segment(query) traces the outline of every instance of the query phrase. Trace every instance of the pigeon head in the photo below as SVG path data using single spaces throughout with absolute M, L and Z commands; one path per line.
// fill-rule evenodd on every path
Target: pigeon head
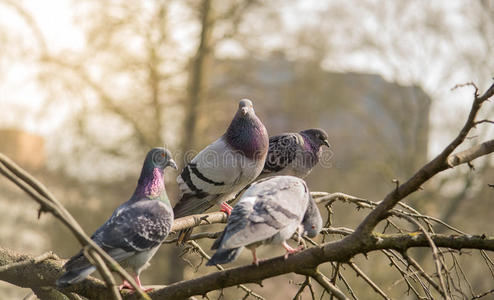
M 243 99 L 239 101 L 239 109 L 238 109 L 243 115 L 247 115 L 249 112 L 254 113 L 253 105 L 251 100 L 245 99 Z
M 164 148 L 158 147 L 157 147 L 150 150 L 147 155 L 144 164 L 149 168 L 158 168 L 162 170 L 169 166 L 176 170 L 177 166 L 175 162 L 172 158 L 170 151 Z
M 152 198 L 160 196 L 165 190 L 163 177 L 165 168 L 169 166 L 177 170 L 177 166 L 175 162 L 172 158 L 169 150 L 158 147 L 151 149 L 147 154 L 143 166 L 136 190 L 134 194 L 139 197 L 143 197 Z
M 305 214 L 302 222 L 304 229 L 303 235 L 307 236 L 311 238 L 315 237 L 321 230 L 323 226 L 322 216 L 321 218 L 320 212 L 312 196 L 309 196 L 309 204 Z
M 239 101 L 238 109 L 224 136 L 226 141 L 234 150 L 242 152 L 247 158 L 264 160 L 267 153 L 269 142 L 266 128 L 256 115 L 251 101 L 247 99 L 243 99 Z
M 328 147 L 330 147 L 330 146 L 327 133 L 322 129 L 317 128 L 313 129 L 310 129 L 301 131 L 300 133 L 309 139 L 311 143 L 317 145 L 315 146 L 320 147 L 324 145 Z

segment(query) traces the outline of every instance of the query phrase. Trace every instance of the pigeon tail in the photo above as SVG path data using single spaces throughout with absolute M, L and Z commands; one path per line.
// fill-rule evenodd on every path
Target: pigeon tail
M 212 266 L 214 265 L 228 263 L 236 259 L 244 247 L 237 247 L 239 248 L 225 249 L 219 249 L 211 258 L 206 264 L 208 266 Z
M 188 229 L 180 230 L 177 235 L 177 240 L 176 245 L 180 246 L 184 244 L 190 237 L 192 233 L 193 228 L 186 228 Z
M 198 195 L 188 194 L 184 194 L 183 196 L 177 203 L 173 208 L 174 214 L 174 219 L 196 214 L 200 214 L 204 212 L 215 205 L 216 201 L 215 200 L 219 195 L 207 195 L 203 197 L 199 197 Z
M 188 194 L 184 194 L 182 198 L 173 208 L 174 214 L 174 219 L 192 215 L 196 214 L 200 214 L 213 207 L 215 202 L 210 199 L 215 199 L 218 195 L 209 195 L 205 197 L 200 198 L 195 195 Z M 177 235 L 177 245 L 181 245 L 185 243 L 189 238 L 192 232 L 192 228 L 188 228 L 180 231 Z
M 68 271 L 61 276 L 61 277 L 57 279 L 56 284 L 57 287 L 61 288 L 66 287 L 70 285 L 78 283 L 82 281 L 93 272 L 97 269 L 93 266 L 89 266 L 89 267 L 81 269 Z

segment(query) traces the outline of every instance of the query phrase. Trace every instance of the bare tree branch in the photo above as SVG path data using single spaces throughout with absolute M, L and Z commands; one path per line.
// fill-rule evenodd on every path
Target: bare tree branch
M 440 284 L 441 285 L 442 293 L 441 293 L 446 300 L 450 300 L 451 299 L 450 295 L 446 293 L 446 287 L 444 279 L 442 275 L 442 268 L 444 267 L 440 260 L 437 247 L 427 231 L 421 224 L 412 218 L 405 216 L 405 220 L 406 219 L 413 224 L 417 226 L 427 239 L 428 242 L 432 250 L 433 260 L 435 264 L 436 269 Z
M 42 261 L 36 262 L 36 258 L 25 254 L 21 254 L 5 248 L 0 247 L 0 265 L 4 266 L 22 262 L 18 267 L 5 270 L 0 273 L 0 280 L 13 284 L 20 287 L 31 288 L 31 289 L 45 287 L 54 287 L 55 281 L 62 273 L 64 261 L 48 257 Z M 100 280 L 90 277 L 89 279 L 82 282 L 74 288 L 63 291 L 67 293 L 77 291 L 76 293 L 82 296 L 92 299 L 111 299 L 110 291 L 106 287 L 104 283 Z
M 193 215 L 181 218 L 175 219 L 172 227 L 172 231 L 177 232 L 181 230 L 198 226 L 202 225 L 218 223 L 226 223 L 227 219 L 227 214 L 223 212 L 214 212 L 210 213 Z
M 490 140 L 478 145 L 477 145 L 466 150 L 455 154 L 450 155 L 447 160 L 448 166 L 453 167 L 465 163 L 467 163 L 477 158 L 493 152 L 494 152 L 494 140 Z
M 420 275 L 426 279 L 433 288 L 437 291 L 444 297 L 444 292 L 437 284 L 423 269 L 418 263 L 405 252 L 402 255 L 408 263 L 409 265 L 414 267 L 419 273 L 419 275 Z
M 103 250 L 92 240 L 88 237 L 80 226 L 70 214 L 57 199 L 50 194 L 45 187 L 24 170 L 18 166 L 6 156 L 0 153 L 0 172 L 13 182 L 32 197 L 37 202 L 41 205 L 40 212 L 50 212 L 65 225 L 66 225 L 83 246 L 89 246 L 96 251 L 96 255 L 101 256 L 111 269 L 117 272 L 131 284 L 136 289 L 138 294 L 145 299 L 150 299 L 140 288 L 132 277 L 109 255 Z M 108 282 L 108 287 L 111 289 L 112 282 Z
M 385 197 L 383 201 L 366 217 L 356 230 L 356 234 L 361 235 L 369 234 L 378 223 L 385 217 L 387 212 L 396 205 L 399 201 L 420 188 L 422 184 L 438 173 L 447 169 L 450 167 L 447 162 L 449 155 L 465 140 L 470 130 L 475 126 L 475 119 L 483 103 L 494 95 L 494 85 L 493 83 L 481 97 L 476 94 L 466 122 L 460 132 L 450 144 L 437 156 L 418 171 L 409 179 L 404 183 L 400 185 Z
M 180 299 L 195 295 L 202 295 L 214 290 L 246 283 L 259 283 L 263 279 L 292 272 L 303 273 L 325 261 L 348 261 L 349 257 L 357 254 L 386 249 L 394 249 L 402 252 L 415 247 L 429 247 L 430 243 L 424 233 L 402 234 L 379 234 L 375 233 L 364 243 L 348 239 L 337 241 L 318 247 L 313 247 L 285 259 L 281 256 L 261 262 L 258 267 L 254 265 L 241 266 L 214 273 L 190 280 L 178 282 L 150 293 L 151 299 Z M 22 287 L 54 287 L 54 282 L 63 271 L 63 260 L 48 258 L 41 262 L 33 262 L 33 257 L 13 252 L 4 248 L 0 248 L 0 266 L 8 265 L 20 261 L 30 261 L 17 269 L 12 268 L 7 271 L 0 273 L 0 279 Z M 437 246 L 455 249 L 481 249 L 494 251 L 494 237 L 434 234 L 429 236 Z M 66 293 L 71 292 L 93 299 L 106 299 L 111 298 L 110 292 L 100 280 L 90 277 L 86 281 L 62 290 Z M 137 299 L 139 295 L 130 295 L 124 292 L 123 299 Z
M 407 249 L 418 247 L 431 247 L 440 285 L 433 285 L 446 299 L 455 292 L 465 294 L 453 279 L 446 268 L 444 258 L 444 251 L 440 252 L 438 248 L 448 248 L 448 250 L 474 249 L 494 251 L 494 238 L 483 235 L 468 235 L 434 218 L 422 215 L 417 211 L 399 201 L 420 188 L 422 184 L 441 171 L 494 152 L 493 140 L 455 154 L 451 154 L 465 139 L 470 130 L 478 123 L 474 120 L 482 104 L 494 94 L 494 84 L 481 96 L 476 92 L 468 118 L 459 134 L 439 155 L 424 166 L 402 185 L 396 180 L 396 188 L 378 203 L 341 193 L 312 193 L 318 203 L 324 203 L 330 213 L 323 233 L 343 235 L 342 239 L 319 245 L 313 242 L 314 247 L 305 250 L 286 259 L 282 256 L 263 261 L 258 266 L 252 265 L 232 268 L 185 281 L 177 282 L 168 286 L 158 288 L 149 295 L 154 299 L 181 299 L 196 295 L 205 295 L 211 291 L 247 283 L 260 283 L 264 279 L 292 272 L 310 276 L 320 283 L 331 296 L 340 299 L 348 299 L 336 286 L 336 277 L 340 278 L 347 288 L 351 296 L 356 298 L 355 294 L 340 272 L 336 271 L 333 280 L 329 280 L 317 270 L 319 265 L 326 262 L 348 263 L 353 256 L 374 251 L 382 251 L 395 265 L 412 291 L 421 298 L 414 284 L 420 284 L 428 297 L 432 297 L 431 290 L 426 286 L 428 281 L 432 286 L 433 279 L 422 271 L 418 264 L 413 264 L 404 254 L 402 258 L 398 253 L 406 253 Z M 91 240 L 87 237 L 78 224 L 59 202 L 40 183 L 0 153 L 0 172 L 26 192 L 41 205 L 40 212 L 49 212 L 64 223 L 84 246 L 88 246 L 88 254 L 95 254 L 94 261 L 99 267 L 108 286 L 100 281 L 90 278 L 82 283 L 59 290 L 64 293 L 73 292 L 80 295 L 93 295 L 94 290 L 86 291 L 87 284 L 91 284 L 91 289 L 104 292 L 107 298 L 120 296 L 115 293 L 114 279 L 105 264 L 113 271 L 117 272 L 135 286 L 132 278 L 112 259 Z M 17 254 L 9 255 L 8 250 L 0 248 L 0 279 L 22 286 L 27 285 L 36 293 L 38 286 L 30 286 L 19 277 L 19 269 L 40 271 L 41 279 L 33 280 L 34 284 L 42 279 L 44 286 L 54 288 L 54 280 L 61 272 L 62 262 L 47 256 L 41 261 L 26 256 L 22 264 L 15 264 L 20 261 L 14 258 Z M 347 228 L 331 228 L 331 206 L 336 200 L 352 203 L 358 207 L 372 210 L 355 230 Z M 176 231 L 187 228 L 209 224 L 226 222 L 226 213 L 211 213 L 177 219 L 172 229 Z M 404 218 L 420 228 L 420 233 L 403 230 L 390 220 L 394 216 Z M 382 234 L 373 232 L 376 225 L 385 218 L 399 233 L 385 234 L 387 226 Z M 432 225 L 434 221 L 446 226 L 459 234 L 435 234 Z M 385 294 L 362 273 L 357 266 L 355 271 L 385 299 Z M 134 299 L 148 296 L 138 290 L 141 294 L 130 295 L 124 292 L 123 299 Z M 209 233 L 195 236 L 209 238 L 217 235 Z M 46 276 L 50 281 L 43 281 L 47 267 L 52 268 Z M 410 266 L 414 266 L 418 271 L 412 273 L 407 271 Z M 491 270 L 492 263 L 487 256 L 488 266 Z M 400 204 L 402 209 L 393 208 L 396 204 Z M 41 265 L 45 269 L 35 269 Z M 205 251 L 202 256 L 207 257 Z
M 374 290 L 377 293 L 382 297 L 385 299 L 390 300 L 389 296 L 386 295 L 382 289 L 380 289 L 378 285 L 373 282 L 355 263 L 351 262 L 348 262 L 349 265 L 357 274 L 359 276 L 367 282 Z
M 286 259 L 282 256 L 260 262 L 259 266 L 251 265 L 232 268 L 193 279 L 172 284 L 162 289 L 154 291 L 149 295 L 154 299 L 178 299 L 194 295 L 202 295 L 210 291 L 237 285 L 243 283 L 258 283 L 264 279 L 292 272 L 303 273 L 304 269 L 315 269 L 320 263 L 331 261 L 345 262 L 355 255 L 383 249 L 394 249 L 401 252 L 414 247 L 430 247 L 429 241 L 423 233 L 403 234 L 383 234 L 373 233 L 362 242 L 351 235 L 341 240 L 328 243 L 319 247 L 313 247 L 291 256 Z M 431 238 L 438 247 L 444 247 L 454 249 L 481 249 L 494 251 L 494 237 L 463 235 L 454 235 L 432 234 Z
M 319 271 L 314 271 L 309 275 L 313 278 L 329 293 L 334 296 L 338 299 L 342 300 L 346 300 L 348 299 L 334 284 L 329 281 L 327 277 L 326 277 Z

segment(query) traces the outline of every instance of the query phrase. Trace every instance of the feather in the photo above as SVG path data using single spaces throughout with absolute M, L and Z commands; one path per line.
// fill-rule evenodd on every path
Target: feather
M 321 129 L 310 129 L 295 133 L 287 133 L 271 137 L 269 140 L 269 149 L 263 170 L 259 178 L 263 178 L 275 175 L 290 175 L 302 178 L 307 176 L 318 162 L 321 155 L 321 147 L 324 145 L 329 146 L 328 137 L 325 131 Z
M 260 244 L 273 243 L 282 243 L 292 236 L 300 225 L 308 208 L 310 195 L 305 182 L 301 179 L 291 176 L 275 176 L 254 183 L 247 189 L 233 209 L 224 232 L 214 243 L 212 249 L 218 250 L 211 259 L 210 264 L 218 262 L 228 262 L 236 258 L 243 247 L 255 247 Z M 228 252 L 236 248 L 236 252 Z
M 134 193 L 130 199 L 118 207 L 107 221 L 95 231 L 91 238 L 96 243 L 114 259 L 125 267 L 133 268 L 138 277 L 141 270 L 147 265 L 149 260 L 154 254 L 159 246 L 164 240 L 170 231 L 173 220 L 173 211 L 166 195 L 163 178 L 163 170 L 168 166 L 176 166 L 168 150 L 161 148 L 153 148 L 146 157 L 138 183 Z M 66 272 L 57 281 L 57 286 L 62 287 L 82 281 L 96 269 L 80 251 L 70 259 L 65 265 Z
M 239 107 L 225 134 L 202 150 L 186 165 L 177 179 L 179 187 L 179 198 L 173 209 L 176 218 L 202 213 L 216 204 L 221 204 L 230 200 L 261 173 L 264 164 L 269 144 L 267 132 L 263 124 L 255 114 L 250 100 L 244 99 L 239 102 Z M 184 235 L 182 231 L 179 235 L 179 240 L 183 239 Z

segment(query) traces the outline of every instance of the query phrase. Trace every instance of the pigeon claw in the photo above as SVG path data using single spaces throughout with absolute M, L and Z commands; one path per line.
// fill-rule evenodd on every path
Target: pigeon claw
M 126 280 L 124 280 L 122 286 L 121 284 L 118 288 L 120 292 L 121 291 L 124 289 L 129 289 L 130 291 L 130 293 L 134 293 L 137 290 Z M 143 290 L 146 293 L 150 292 L 154 290 L 154 288 L 149 288 L 145 289 L 141 284 L 140 280 L 138 276 L 137 277 L 136 275 L 135 280 L 139 288 Z
M 260 262 L 262 262 L 266 259 L 256 259 L 254 260 L 253 260 L 252 264 L 258 267 Z
M 121 290 L 126 289 L 135 290 L 133 286 L 126 280 L 124 280 L 122 284 L 118 287 L 119 291 L 123 291 Z
M 300 246 L 296 248 L 293 248 L 286 243 L 286 241 L 285 240 L 282 244 L 282 245 L 286 250 L 287 252 L 284 257 L 286 260 L 290 254 L 294 254 L 299 252 L 304 249 L 303 245 Z
M 221 210 L 219 211 L 224 212 L 225 212 L 229 217 L 233 208 L 227 203 L 225 202 L 223 202 L 220 204 Z

